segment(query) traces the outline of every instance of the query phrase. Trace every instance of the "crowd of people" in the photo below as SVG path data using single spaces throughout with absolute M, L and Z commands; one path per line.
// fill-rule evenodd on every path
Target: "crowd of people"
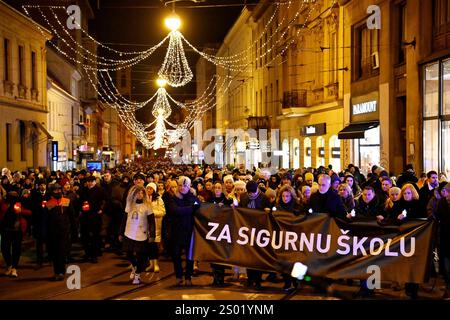
M 417 177 L 411 165 L 407 165 L 406 170 L 397 177 L 374 165 L 366 178 L 357 166 L 351 165 L 340 172 L 334 172 L 332 167 L 304 168 L 295 170 L 281 169 L 272 174 L 266 167 L 250 171 L 242 169 L 222 169 L 209 166 L 189 165 L 175 165 L 168 161 L 142 161 L 121 165 L 101 172 L 81 170 L 61 171 L 35 171 L 12 172 L 7 168 L 2 169 L 0 189 L 0 216 L 1 250 L 6 266 L 5 275 L 17 278 L 23 240 L 27 235 L 33 237 L 36 249 L 36 267 L 41 268 L 46 252 L 53 265 L 55 280 L 64 280 L 66 263 L 72 259 L 71 249 L 76 241 L 82 244 L 85 262 L 97 263 L 104 250 L 126 255 L 130 263 L 132 284 L 141 284 L 141 273 L 161 271 L 158 260 L 162 253 L 172 258 L 177 286 L 192 286 L 192 275 L 198 270 L 198 262 L 187 259 L 194 225 L 194 214 L 204 202 L 223 206 L 242 207 L 260 210 L 261 214 L 276 214 L 277 210 L 292 212 L 294 216 L 322 213 L 335 217 L 350 220 L 360 217 L 374 218 L 381 223 L 402 223 L 408 219 L 421 218 L 435 219 L 438 225 L 436 237 L 436 250 L 439 255 L 439 271 L 447 282 L 444 297 L 448 297 L 450 266 L 450 184 L 444 174 L 430 171 Z M 237 267 L 232 267 L 234 280 L 245 279 L 248 287 L 262 288 L 263 271 Z M 226 266 L 211 263 L 213 286 L 223 286 Z M 298 286 L 298 281 L 287 274 L 281 274 L 286 291 Z M 413 298 L 417 297 L 419 284 L 407 283 L 404 291 Z M 373 294 L 362 280 L 360 293 Z M 278 276 L 268 271 L 267 282 Z M 183 269 L 183 254 L 186 254 L 185 265 Z

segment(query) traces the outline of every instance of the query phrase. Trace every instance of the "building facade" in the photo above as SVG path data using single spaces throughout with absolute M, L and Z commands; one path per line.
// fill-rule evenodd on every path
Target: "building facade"
M 450 110 L 447 106 L 447 93 L 446 79 L 450 45 L 448 28 L 450 4 L 446 1 L 434 0 L 430 1 L 410 0 L 387 0 L 383 1 L 340 1 L 341 11 L 344 18 L 344 64 L 350 66 L 350 72 L 345 72 L 344 83 L 344 122 L 346 127 L 339 136 L 345 141 L 345 161 L 359 165 L 366 174 L 372 165 L 380 165 L 396 175 L 402 172 L 407 163 L 413 164 L 417 173 L 434 170 L 450 174 L 449 122 Z
M 248 124 L 248 117 L 257 115 L 255 105 L 253 98 L 254 86 L 254 79 L 253 77 L 254 69 L 252 61 L 253 57 L 253 50 L 246 50 L 253 42 L 253 25 L 252 12 L 248 8 L 244 8 L 237 20 L 226 36 L 223 43 L 217 52 L 217 56 L 232 56 L 233 54 L 247 52 L 239 57 L 239 64 L 243 67 L 239 70 L 231 70 L 218 67 L 216 72 L 218 77 L 219 84 L 217 88 L 216 101 L 216 119 L 215 123 L 217 131 L 217 137 L 215 140 L 215 163 L 221 165 L 231 165 L 236 167 L 243 166 L 250 167 L 257 163 L 258 157 L 253 150 L 240 146 L 246 144 L 251 137 L 242 135 L 239 139 L 236 135 L 230 133 L 240 129 L 243 133 L 250 127 Z M 234 79 L 228 87 L 229 79 Z M 226 88 L 221 84 L 226 83 Z
M 287 38 L 282 44 L 293 39 L 287 50 L 282 55 L 282 94 L 280 91 L 281 107 L 277 119 L 280 123 L 281 131 L 281 145 L 283 157 L 282 168 L 316 167 L 332 165 L 335 171 L 339 171 L 342 166 L 341 151 L 341 143 L 337 136 L 343 125 L 343 103 L 342 80 L 345 69 L 342 63 L 342 52 L 338 49 L 342 46 L 339 36 L 342 25 L 340 19 L 339 8 L 336 1 L 321 0 L 310 3 L 304 2 L 293 3 L 293 7 L 283 6 L 280 11 L 280 17 L 286 17 L 290 20 L 296 19 L 296 24 L 289 30 Z
M 65 171 L 77 167 L 74 158 L 74 153 L 77 143 L 81 145 L 86 143 L 85 131 L 78 125 L 79 121 L 78 115 L 82 114 L 79 90 L 80 86 L 81 75 L 74 65 L 65 59 L 50 46 L 47 46 L 47 100 L 49 113 L 47 117 L 49 133 L 53 136 L 53 141 L 57 141 L 58 151 L 56 161 L 52 161 L 51 166 L 53 170 L 61 170 Z
M 47 90 L 46 41 L 50 39 L 52 35 L 44 28 L 42 34 L 30 19 L 3 2 L 0 3 L 0 129 L 0 145 L 2 149 L 0 153 L 0 166 L 9 168 L 13 170 L 24 170 L 29 168 L 48 167 L 50 163 L 51 142 L 53 138 L 47 129 L 47 116 L 49 111 L 47 105 Z

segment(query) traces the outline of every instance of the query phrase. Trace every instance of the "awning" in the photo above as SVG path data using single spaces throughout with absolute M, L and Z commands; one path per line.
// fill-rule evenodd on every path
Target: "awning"
M 53 136 L 49 133 L 42 123 L 35 121 L 34 124 L 47 136 L 48 140 L 53 140 Z
M 356 139 L 365 138 L 365 131 L 376 127 L 379 126 L 379 121 L 372 121 L 374 122 L 353 123 L 349 125 L 342 130 L 338 133 L 338 138 L 341 139 Z

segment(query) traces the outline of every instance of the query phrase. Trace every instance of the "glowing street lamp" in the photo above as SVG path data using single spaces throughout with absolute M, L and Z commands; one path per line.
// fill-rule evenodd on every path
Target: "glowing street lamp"
M 172 15 L 165 19 L 165 24 L 170 30 L 174 31 L 178 30 L 181 25 L 181 21 L 179 17 L 174 12 Z
M 166 86 L 167 82 L 167 81 L 161 78 L 158 78 L 156 81 L 156 82 L 158 86 L 158 87 L 163 88 Z

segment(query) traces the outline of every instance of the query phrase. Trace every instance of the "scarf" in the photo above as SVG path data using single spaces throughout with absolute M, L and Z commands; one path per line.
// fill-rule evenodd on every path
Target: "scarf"
M 246 206 L 249 208 L 256 209 L 256 200 L 259 196 L 260 195 L 260 191 L 258 189 L 256 194 L 252 196 L 249 193 L 249 198 L 250 200 L 248 205 Z

